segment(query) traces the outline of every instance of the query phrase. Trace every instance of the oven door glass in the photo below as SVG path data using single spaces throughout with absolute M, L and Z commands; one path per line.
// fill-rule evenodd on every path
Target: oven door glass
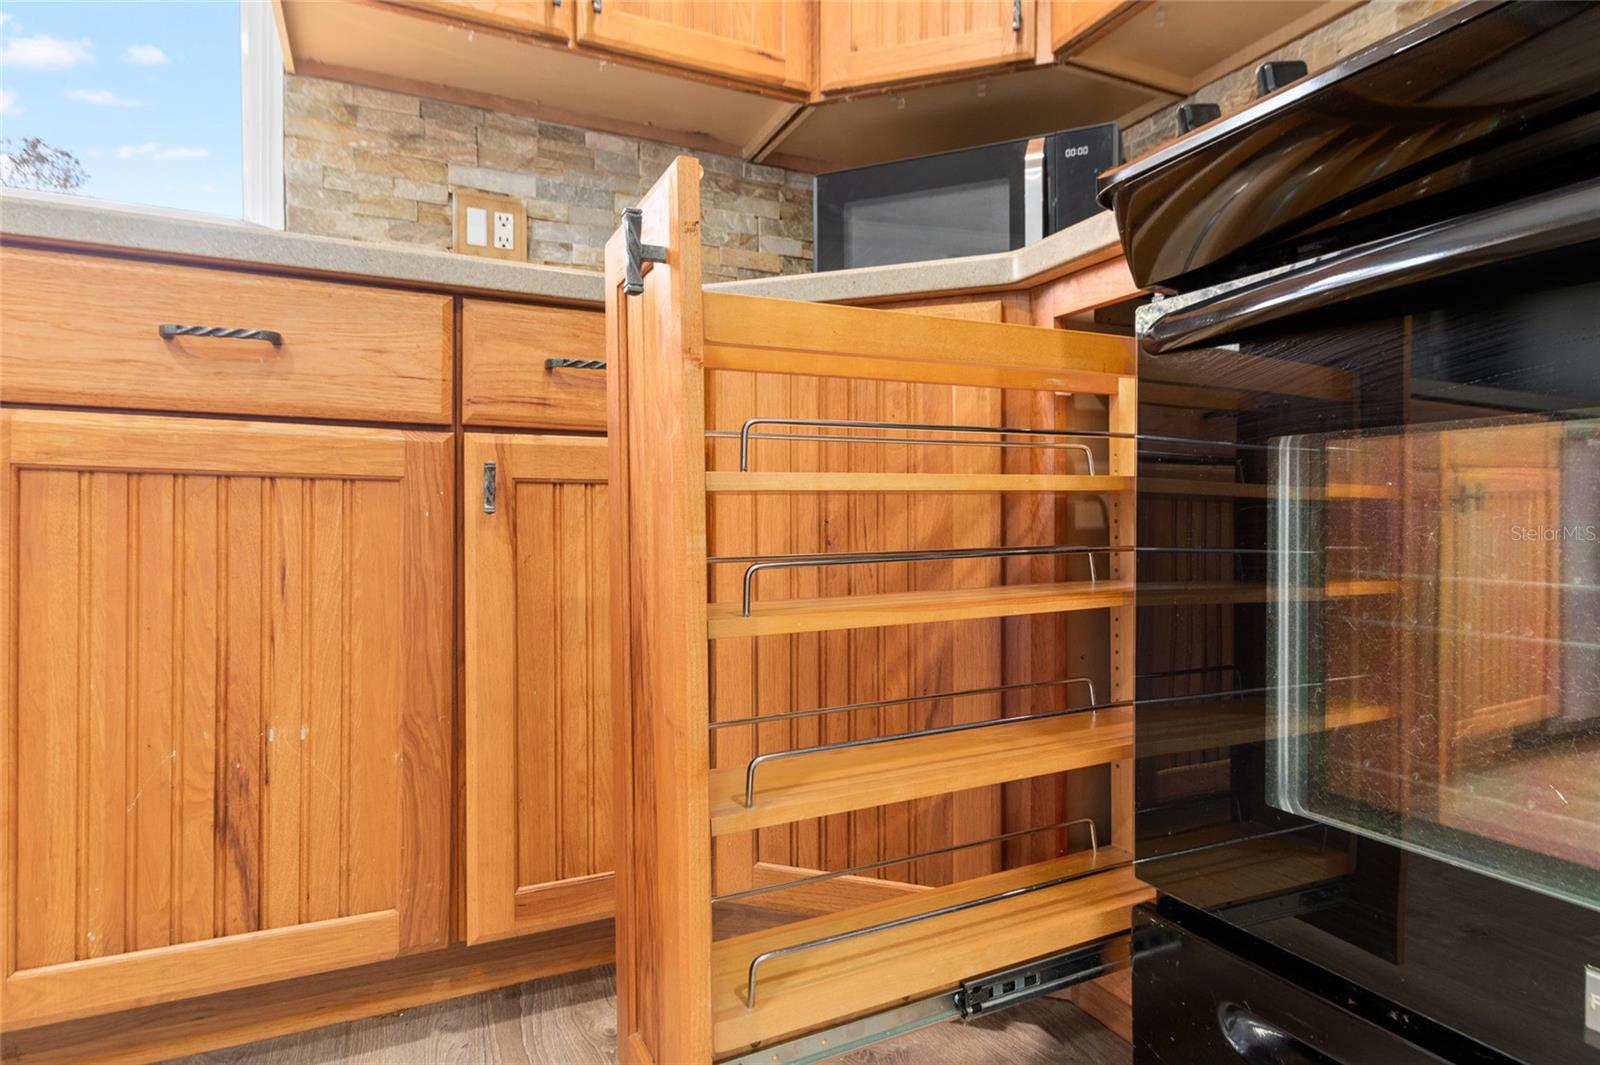
M 1271 463 L 1269 653 L 1274 712 L 1270 729 L 1268 794 L 1278 807 L 1587 906 L 1600 909 L 1600 418 L 1480 420 L 1362 433 L 1289 436 L 1276 440 Z

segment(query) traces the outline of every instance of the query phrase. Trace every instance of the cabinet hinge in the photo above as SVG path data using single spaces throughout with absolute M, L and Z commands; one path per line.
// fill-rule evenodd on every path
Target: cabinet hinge
M 486 461 L 483 465 L 483 481 L 482 492 L 484 513 L 491 514 L 496 513 L 496 492 L 497 488 L 496 465 L 495 461 Z
M 1022 28 L 1023 11 L 1022 10 L 1022 0 L 1013 0 L 1012 7 L 1012 27 L 1014 32 L 1020 32 Z M 597 5 L 600 0 L 596 0 Z
M 625 265 L 624 292 L 629 295 L 638 295 L 643 293 L 643 262 L 667 263 L 668 251 L 667 246 L 642 243 L 642 211 L 638 208 L 626 208 L 623 213 L 623 223 L 625 247 Z

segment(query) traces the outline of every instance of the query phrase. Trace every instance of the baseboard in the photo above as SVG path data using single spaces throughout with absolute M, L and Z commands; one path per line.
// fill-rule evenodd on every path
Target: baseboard
M 394 960 L 293 980 L 53 1025 L 5 1033 L 0 1043 L 0 1061 L 42 1065 L 58 1062 L 134 1063 L 159 1061 L 401 1010 L 612 962 L 614 958 L 612 923 L 604 921 L 532 936 L 469 947 L 460 945 Z

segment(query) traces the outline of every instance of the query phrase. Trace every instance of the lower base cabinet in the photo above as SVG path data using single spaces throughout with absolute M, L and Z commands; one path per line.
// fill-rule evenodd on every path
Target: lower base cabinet
M 607 450 L 605 438 L 467 432 L 464 445 L 464 733 L 466 940 L 471 944 L 607 918 L 613 913 L 611 672 Z
M 0 831 L 9 861 L 0 863 L 5 1028 L 34 1026 L 271 982 L 444 946 L 450 938 L 452 509 L 451 437 L 447 433 L 34 410 L 0 410 L 0 461 L 4 462 L 3 631 L 4 742 L 0 742 Z

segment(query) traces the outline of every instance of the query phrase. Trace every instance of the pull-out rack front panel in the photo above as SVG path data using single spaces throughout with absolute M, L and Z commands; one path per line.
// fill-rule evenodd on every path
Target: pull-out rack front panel
M 1124 338 L 970 319 L 774 300 L 700 291 L 697 163 L 680 158 L 607 247 L 618 831 L 619 1047 L 624 1062 L 702 1062 L 731 1057 L 961 986 L 964 981 L 1126 932 L 1130 906 L 1150 895 L 1132 874 L 1134 496 L 1137 426 L 1132 343 Z M 1060 782 L 1080 772 L 1100 800 L 1070 811 Z M 1083 646 L 1058 655 L 1071 618 L 1093 619 Z M 1074 540 L 1077 513 L 1096 531 L 1089 544 Z

